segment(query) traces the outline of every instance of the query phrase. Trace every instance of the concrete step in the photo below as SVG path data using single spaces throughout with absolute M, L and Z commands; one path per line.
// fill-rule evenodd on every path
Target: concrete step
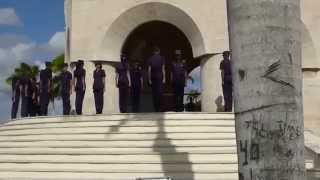
M 94 155 L 38 155 L 0 155 L 0 162 L 13 163 L 48 163 L 59 164 L 57 163 L 66 164 L 66 163 L 73 164 L 86 164 L 84 163 L 93 164 L 162 164 L 160 163 L 169 164 L 188 164 L 191 162 L 194 164 L 237 164 L 237 154 L 194 154 L 182 152 L 177 152 L 174 154 L 166 154 L 158 153 L 147 155 L 98 155 L 100 156 Z
M 163 120 L 167 121 L 174 120 L 211 120 L 209 121 L 216 120 L 220 120 L 224 121 L 228 120 L 230 121 L 234 121 L 234 115 L 230 113 L 143 113 L 139 114 L 121 114 L 99 115 L 94 115 L 90 116 L 90 115 L 77 116 L 45 117 L 29 118 L 19 119 L 6 123 L 6 125 L 16 125 L 42 123 L 59 123 L 67 121 L 70 122 L 79 122 L 104 121 L 108 120 L 113 121 L 113 120 L 118 121 L 126 121 L 131 120 L 129 121 L 152 120 Z
M 176 180 L 238 180 L 238 173 L 198 173 L 196 174 L 191 172 L 187 173 L 128 173 L 85 173 L 63 172 L 14 172 L 16 171 L 10 172 L 0 172 L 1 180 L 60 180 L 136 180 L 136 178 L 146 178 L 165 177 L 169 176 Z
M 155 140 L 160 138 L 158 137 L 166 137 L 171 140 L 231 140 L 236 138 L 234 133 L 186 133 L 188 134 L 182 133 L 165 133 L 167 134 L 162 133 L 158 134 L 154 133 L 148 134 L 112 134 L 108 135 L 104 134 L 79 134 L 75 135 L 69 134 L 45 135 L 34 135 L 12 136 L 0 136 L 0 142 L 16 142 L 45 141 L 43 140 L 50 141 L 85 141 L 83 140 L 90 141 L 114 141 L 118 140 L 123 141 L 132 141 L 151 140 Z
M 158 173 L 164 173 L 162 172 L 171 173 L 181 173 L 185 172 L 202 173 L 236 173 L 238 165 L 236 164 L 197 164 L 190 162 L 191 163 L 177 164 L 86 164 L 76 164 L 68 163 L 62 164 L 40 163 L 20 163 L 22 164 L 14 163 L 0 163 L 0 171 L 5 172 L 60 172 L 78 172 L 89 173 L 87 172 L 96 173 Z
M 220 126 L 224 127 L 229 126 L 234 127 L 236 122 L 229 120 L 164 120 L 166 121 L 160 120 L 155 120 L 149 119 L 151 120 L 131 120 L 127 121 L 125 120 L 119 121 L 115 120 L 93 121 L 85 121 L 79 122 L 75 121 L 71 122 L 70 121 L 50 122 L 46 122 L 48 123 L 43 122 L 24 124 L 8 124 L 0 127 L 0 131 L 5 130 L 33 129 L 56 128 L 64 128 L 87 127 L 105 127 L 109 126 L 114 127 L 132 127 L 136 126 L 141 127 L 150 127 L 157 126 L 161 123 L 166 126 Z
M 307 174 L 308 180 L 319 180 L 320 178 L 320 169 L 313 168 L 315 169 L 309 169 L 307 172 Z
M 46 135 L 53 134 L 91 134 L 102 133 L 106 134 L 119 133 L 163 133 L 200 133 L 208 133 L 212 132 L 219 133 L 235 133 L 235 127 L 228 127 L 206 126 L 199 126 L 195 127 L 191 126 L 187 127 L 168 127 L 164 126 L 154 127 L 122 127 L 116 128 L 108 126 L 105 127 L 101 126 L 98 127 L 90 127 L 68 128 L 55 128 L 43 129 L 9 130 L 4 130 L 0 131 L 0 135 L 41 135 L 48 134 Z
M 102 179 L 119 180 L 130 179 L 134 180 L 139 177 L 162 177 L 169 176 L 176 180 L 234 180 L 238 179 L 237 168 L 237 161 L 234 118 L 232 114 L 214 114 L 192 113 L 180 114 L 170 113 L 158 114 L 118 114 L 95 116 L 76 116 L 48 118 L 49 117 L 24 119 L 11 122 L 0 127 L 0 179 L 29 179 L 75 179 L 79 180 Z
M 154 149 L 152 148 L 134 148 L 130 147 L 118 148 L 43 148 L 27 147 L 25 148 L 0 148 L 0 154 L 15 155 L 98 155 L 142 155 L 155 154 Z M 178 152 L 186 152 L 198 154 L 236 154 L 237 152 L 236 147 L 235 146 L 231 147 L 176 147 L 173 149 L 170 147 L 157 148 L 157 151 L 166 154 L 175 154 Z
M 4 148 L 27 147 L 49 147 L 53 148 L 57 147 L 72 148 L 87 148 L 116 147 L 133 147 L 131 148 L 145 147 L 154 148 L 155 150 L 160 147 L 170 147 L 174 149 L 176 147 L 231 147 L 236 146 L 236 140 L 169 140 L 165 140 L 133 141 L 43 141 L 21 142 L 0 142 L 0 148 Z

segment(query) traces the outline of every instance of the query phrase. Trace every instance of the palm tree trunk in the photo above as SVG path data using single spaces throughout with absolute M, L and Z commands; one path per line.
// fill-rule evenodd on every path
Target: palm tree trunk
M 305 180 L 304 147 L 304 135 L 302 97 L 301 47 L 300 34 L 300 0 L 227 0 L 228 4 L 229 28 L 232 57 L 236 122 L 237 143 L 239 166 L 239 176 L 240 180 Z

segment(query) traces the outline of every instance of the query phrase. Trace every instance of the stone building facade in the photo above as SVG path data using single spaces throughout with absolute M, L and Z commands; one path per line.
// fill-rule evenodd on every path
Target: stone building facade
M 146 44 L 139 42 L 135 48 L 128 45 L 128 40 L 134 36 L 137 29 L 141 29 L 149 23 L 157 22 L 160 29 L 165 30 L 164 24 L 159 24 L 161 22 L 171 26 L 184 35 L 187 40 L 179 45 L 189 47 L 190 66 L 201 66 L 202 106 L 202 112 L 217 112 L 217 107 L 216 100 L 222 95 L 219 65 L 221 58 L 220 53 L 229 49 L 227 10 L 227 5 L 225 0 L 114 0 L 66 0 L 65 2 L 67 45 L 66 48 L 66 59 L 72 63 L 80 59 L 85 60 L 85 67 L 87 71 L 86 85 L 90 88 L 92 83 L 93 61 L 104 61 L 104 68 L 107 73 L 107 90 L 105 94 L 105 113 L 118 112 L 118 93 L 115 84 L 115 64 L 120 61 L 120 54 L 126 50 L 133 54 L 140 48 L 145 48 Z M 320 1 L 310 0 L 301 0 L 302 16 L 301 22 L 303 45 L 303 65 L 302 69 L 304 73 L 304 106 L 306 125 L 308 127 L 320 126 L 320 115 L 317 108 L 320 107 L 320 97 L 318 93 L 320 89 L 320 75 L 319 77 L 320 60 L 318 56 L 320 53 L 320 13 L 317 8 L 320 6 Z M 92 91 L 88 90 L 85 97 L 85 113 L 94 113 L 94 103 Z M 166 42 L 162 39 L 171 38 L 175 38 L 177 32 L 170 31 L 161 33 L 156 29 L 148 28 L 147 32 L 151 31 L 158 32 L 156 39 L 162 43 Z M 172 46 L 170 50 L 166 47 L 166 52 L 174 51 L 174 48 L 180 48 Z M 143 33 L 138 33 L 139 37 L 143 39 Z M 156 36 L 148 35 L 148 40 Z M 189 48 L 185 48 L 187 52 Z

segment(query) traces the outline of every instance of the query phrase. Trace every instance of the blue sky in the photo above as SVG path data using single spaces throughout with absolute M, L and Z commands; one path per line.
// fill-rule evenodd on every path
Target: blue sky
M 0 33 L 10 32 L 11 33 L 23 34 L 31 38 L 35 41 L 39 43 L 43 43 L 47 42 L 52 35 L 56 32 L 64 31 L 64 0 L 0 0 L 0 8 L 12 8 L 15 10 L 16 14 L 20 19 L 21 23 L 16 26 L 5 26 L 0 28 Z
M 0 120 L 8 119 L 10 115 L 10 108 L 11 104 L 10 97 L 11 95 L 9 87 L 3 82 L 12 72 L 14 68 L 21 62 L 25 62 L 38 65 L 42 67 L 44 61 L 50 60 L 63 52 L 65 43 L 64 25 L 64 0 L 0 0 Z

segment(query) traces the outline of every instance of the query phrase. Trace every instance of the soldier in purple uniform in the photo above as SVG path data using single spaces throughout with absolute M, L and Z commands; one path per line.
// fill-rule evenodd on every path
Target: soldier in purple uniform
M 19 83 L 20 85 L 20 79 L 18 77 L 14 77 L 12 80 L 12 102 L 11 117 L 12 119 L 16 119 L 19 106 L 20 100 L 20 88 Z
M 175 100 L 175 111 L 178 112 L 182 112 L 184 109 L 183 99 L 184 97 L 184 90 L 186 83 L 187 74 L 186 67 L 183 61 L 182 60 L 182 54 L 181 50 L 176 50 L 175 55 L 176 56 L 175 60 L 172 64 L 171 82 L 172 82 L 174 92 Z
M 69 64 L 65 63 L 63 69 L 63 71 L 60 76 L 60 91 L 62 99 L 63 105 L 63 115 L 68 115 L 70 114 L 71 106 L 70 101 L 70 97 L 72 93 L 72 73 L 68 71 L 68 65 Z
M 121 63 L 117 66 L 116 71 L 117 72 L 116 79 L 116 84 L 119 89 L 119 100 L 120 112 L 123 113 L 127 113 L 128 99 L 129 87 L 131 87 L 131 82 L 129 68 L 127 62 L 127 58 L 123 53 L 121 56 Z
M 79 115 L 83 114 L 82 113 L 82 109 L 84 97 L 85 96 L 86 86 L 85 80 L 86 72 L 84 68 L 84 62 L 81 60 L 80 59 L 77 63 L 76 68 L 74 72 L 75 87 L 76 97 L 75 101 L 76 113 Z
M 155 47 L 153 52 L 153 56 L 149 58 L 147 62 L 148 64 L 148 75 L 149 83 L 152 87 L 152 91 L 154 108 L 156 112 L 160 112 L 164 110 L 162 110 L 163 89 L 163 84 L 165 84 L 165 59 L 160 54 L 160 49 L 157 47 Z
M 29 98 L 28 95 L 29 94 L 28 91 L 30 88 L 30 82 L 29 78 L 25 77 L 27 76 L 22 76 L 24 77 L 21 77 L 20 82 L 21 98 L 21 117 L 28 117 Z
M 42 116 L 47 116 L 48 112 L 48 108 L 50 95 L 51 91 L 52 83 L 52 77 L 51 62 L 46 62 L 46 69 L 40 71 L 40 111 Z
M 130 72 L 131 82 L 132 83 L 131 87 L 132 105 L 132 111 L 136 113 L 139 112 L 140 112 L 140 104 L 141 90 L 143 86 L 143 82 L 142 71 L 140 66 L 138 62 L 137 62 L 135 63 L 134 63 L 133 67 Z
M 100 62 L 98 62 L 95 64 L 96 68 L 93 74 L 94 81 L 93 86 L 94 98 L 95 100 L 96 114 L 102 114 L 103 110 L 104 102 L 105 82 L 105 78 L 106 76 L 105 72 L 102 68 L 102 63 Z
M 37 85 L 37 79 L 32 77 L 28 88 L 28 95 L 29 99 L 28 112 L 30 117 L 35 117 L 35 116 L 40 114 L 39 111 L 39 107 L 38 109 L 39 104 L 39 100 L 38 96 L 39 92 L 39 87 Z
M 222 85 L 224 98 L 225 104 L 225 112 L 232 112 L 233 98 L 232 90 L 233 86 L 232 79 L 231 64 L 230 57 L 230 53 L 229 51 L 225 51 L 224 53 L 223 51 L 223 59 L 220 65 L 221 74 L 222 80 Z

